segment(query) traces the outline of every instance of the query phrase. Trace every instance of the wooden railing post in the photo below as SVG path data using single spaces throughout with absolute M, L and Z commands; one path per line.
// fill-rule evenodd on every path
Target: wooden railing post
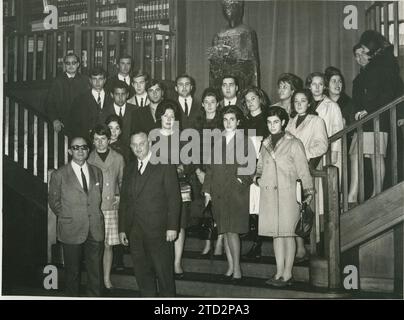
M 325 207 L 326 211 L 324 217 L 324 226 L 325 252 L 328 263 L 328 281 L 330 289 L 336 289 L 340 287 L 340 249 L 339 226 L 339 193 L 338 188 L 339 184 L 338 179 L 338 169 L 334 166 L 328 166 L 325 168 L 327 175 L 326 181 L 327 181 L 325 192 L 327 192 L 325 199 Z

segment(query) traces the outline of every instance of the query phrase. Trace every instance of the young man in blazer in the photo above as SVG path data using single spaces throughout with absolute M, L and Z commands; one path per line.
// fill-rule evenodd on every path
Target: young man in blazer
M 113 91 L 114 85 L 116 81 L 122 81 L 124 82 L 130 87 L 129 94 L 130 97 L 133 96 L 134 92 L 133 88 L 131 86 L 131 74 L 133 62 L 132 56 L 126 54 L 119 57 L 117 66 L 118 68 L 118 73 L 115 75 L 109 78 L 108 79 L 105 85 L 105 89 L 108 94 L 109 94 Z
M 200 103 L 193 98 L 192 94 L 194 90 L 194 82 L 193 78 L 188 75 L 184 74 L 177 77 L 175 81 L 175 90 L 178 95 L 177 101 L 180 107 L 180 120 L 181 128 L 184 129 L 191 128 L 196 129 L 200 129 L 201 125 L 201 121 L 203 117 L 202 107 L 201 103 Z
M 140 108 L 148 106 L 150 103 L 147 92 L 147 88 L 150 81 L 150 77 L 149 77 L 148 73 L 138 70 L 132 77 L 132 87 L 134 90 L 134 95 L 127 101 L 130 103 L 135 105 Z
M 57 236 L 63 247 L 63 255 L 65 263 L 66 283 L 65 291 L 67 296 L 79 296 L 82 255 L 84 251 L 87 273 L 87 296 L 101 296 L 102 273 L 101 269 L 104 235 L 104 219 L 101 209 L 103 178 L 101 170 L 93 165 L 88 164 L 86 160 L 89 153 L 89 147 L 85 139 L 81 137 L 74 137 L 71 142 L 69 153 L 72 157 L 71 162 L 53 172 L 50 180 L 49 197 L 49 205 L 57 217 Z
M 157 297 L 156 277 L 158 281 L 159 297 L 175 297 L 175 286 L 173 264 L 173 241 L 177 238 L 181 200 L 178 178 L 175 165 L 155 163 L 156 159 L 152 160 L 153 156 L 150 149 L 151 143 L 145 133 L 138 133 L 131 136 L 131 148 L 137 159 L 125 167 L 119 210 L 119 234 L 121 243 L 125 245 L 129 244 L 134 266 L 134 271 L 140 291 L 142 297 Z
M 106 71 L 99 67 L 93 68 L 90 73 L 90 81 L 91 89 L 79 96 L 73 101 L 70 119 L 70 123 L 72 124 L 72 128 L 71 132 L 73 137 L 78 136 L 86 138 L 84 139 L 89 139 L 91 129 L 95 127 L 98 124 L 103 124 L 106 119 L 106 107 L 112 103 L 112 99 L 110 95 L 108 95 L 104 89 L 104 87 L 106 80 Z
M 223 98 L 224 99 L 219 102 L 219 104 L 221 108 L 222 109 L 227 106 L 232 105 L 236 105 L 242 111 L 243 111 L 244 116 L 248 114 L 248 110 L 244 107 L 242 106 L 241 99 L 239 99 L 237 95 L 239 90 L 239 85 L 238 80 L 235 76 L 229 75 L 225 75 L 222 79 L 221 91 L 222 91 Z
M 129 92 L 130 88 L 125 82 L 118 80 L 120 81 L 115 81 L 110 95 L 113 101 L 112 103 L 106 106 L 105 114 L 107 118 L 110 114 L 114 114 L 120 117 L 122 122 L 122 132 L 120 138 L 125 146 L 129 146 L 131 134 L 135 131 L 135 119 L 136 115 L 135 111 L 139 108 L 134 105 L 127 102 L 129 96 Z

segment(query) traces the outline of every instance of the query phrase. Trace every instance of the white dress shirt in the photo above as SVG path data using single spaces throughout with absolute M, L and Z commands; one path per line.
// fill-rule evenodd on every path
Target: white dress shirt
M 230 133 L 225 136 L 226 138 L 226 144 L 230 144 L 229 143 L 235 135 L 236 133 L 236 131 L 234 131 Z
M 224 99 L 224 106 L 232 105 L 236 105 L 237 101 L 237 97 L 232 98 L 234 99 L 229 100 L 225 98 Z
M 101 108 L 103 108 L 105 97 L 105 91 L 103 90 L 100 91 L 100 93 L 97 92 L 96 90 L 92 89 L 92 94 L 96 102 L 97 102 L 98 98 L 98 97 L 100 94 L 101 102 Z
M 120 107 L 114 103 L 114 107 L 116 115 L 117 115 L 119 116 L 120 112 L 120 108 L 122 111 L 122 116 L 126 115 L 125 114 L 126 108 L 126 103 L 121 107 Z
M 140 174 L 143 174 L 148 163 L 151 157 L 151 153 L 150 150 L 146 157 L 142 160 L 138 159 L 138 167 L 137 167 L 139 171 L 140 166 L 141 167 Z M 142 164 L 142 168 L 141 166 Z
M 120 74 L 118 74 L 118 79 L 125 82 L 127 85 L 130 85 L 130 77 L 129 75 L 125 76 L 124 76 Z
M 180 96 L 179 97 L 178 99 L 182 109 L 184 112 L 185 114 L 185 100 L 186 100 L 188 107 L 188 114 L 187 114 L 188 116 L 191 112 L 192 100 L 193 100 L 191 96 L 186 97 L 188 98 L 184 98 Z
M 74 172 L 81 186 L 83 187 L 83 183 L 81 173 L 81 167 L 83 170 L 83 172 L 86 178 L 87 186 L 89 189 L 90 179 L 88 166 L 86 161 L 82 166 L 79 165 L 73 161 L 71 161 L 71 165 Z

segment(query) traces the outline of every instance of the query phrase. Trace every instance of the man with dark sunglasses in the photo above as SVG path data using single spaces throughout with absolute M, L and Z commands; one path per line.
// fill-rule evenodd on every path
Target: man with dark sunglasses
M 65 264 L 65 291 L 67 296 L 79 296 L 82 254 L 84 252 L 87 276 L 86 296 L 101 296 L 102 271 L 101 271 L 104 235 L 104 219 L 101 209 L 103 178 L 101 170 L 95 166 L 88 164 L 89 147 L 85 139 L 81 137 L 74 137 L 68 151 L 72 158 L 69 163 L 52 173 L 50 181 L 49 196 L 49 206 L 57 217 L 57 236 L 63 247 L 63 256 Z

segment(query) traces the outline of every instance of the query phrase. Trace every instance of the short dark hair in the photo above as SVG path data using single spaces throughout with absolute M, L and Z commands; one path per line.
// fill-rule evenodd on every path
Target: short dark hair
M 150 81 L 150 77 L 148 73 L 143 71 L 144 70 L 138 70 L 136 71 L 135 71 L 131 77 L 132 81 L 132 83 L 134 79 L 140 77 L 144 77 L 146 84 L 147 87 L 147 83 Z
M 352 51 L 353 49 L 353 54 L 355 57 L 356 51 L 357 50 L 362 48 L 362 45 L 359 43 L 358 43 L 354 45 Z
M 117 122 L 118 124 L 122 131 L 122 128 L 123 124 L 121 118 L 115 114 L 112 114 L 108 116 L 105 121 L 105 125 L 107 125 L 107 126 L 112 122 Z
M 294 118 L 297 114 L 294 103 L 295 96 L 298 94 L 303 94 L 307 97 L 308 101 L 308 105 L 307 114 L 310 114 L 317 115 L 317 113 L 314 109 L 314 99 L 310 90 L 306 88 L 298 90 L 296 90 L 293 94 L 291 100 L 291 111 L 290 118 Z
M 340 76 L 342 83 L 342 92 L 344 92 L 345 88 L 345 81 L 343 76 L 341 72 L 338 68 L 331 66 L 330 66 L 326 68 L 324 74 L 324 79 L 326 88 L 328 91 L 329 85 L 329 83 L 332 77 L 338 75 L 336 76 Z
M 241 95 L 241 102 L 244 108 L 248 111 L 248 109 L 246 101 L 246 95 L 251 92 L 255 94 L 259 98 L 261 111 L 265 111 L 265 109 L 269 106 L 270 102 L 269 99 L 266 94 L 263 90 L 255 86 L 251 86 L 243 90 L 243 91 Z
M 63 61 L 65 63 L 68 57 L 75 57 L 78 63 L 80 63 L 80 60 L 77 54 L 70 52 L 72 53 L 68 53 L 64 56 Z
M 175 81 L 175 85 L 177 85 L 178 80 L 182 78 L 188 78 L 190 81 L 192 86 L 195 87 L 195 81 L 190 75 L 183 73 L 185 74 L 181 74 L 176 77 Z
M 113 94 L 115 91 L 115 89 L 125 89 L 128 94 L 130 90 L 130 89 L 128 85 L 124 81 L 120 80 L 116 80 L 114 81 L 113 81 L 111 93 Z
M 161 128 L 161 117 L 165 114 L 166 110 L 170 109 L 174 111 L 175 120 L 178 121 L 180 120 L 180 112 L 178 104 L 174 101 L 169 99 L 165 100 L 163 100 L 157 107 L 155 113 L 156 122 Z
M 106 80 L 107 76 L 107 72 L 101 67 L 97 66 L 97 67 L 92 68 L 90 72 L 90 77 L 95 76 L 102 75 Z
M 214 96 L 218 103 L 220 100 L 220 96 L 218 92 L 215 88 L 209 87 L 204 90 L 202 96 L 202 101 L 201 99 L 202 103 L 206 97 L 209 96 Z
M 284 120 L 285 122 L 283 126 L 282 124 L 282 129 L 283 131 L 286 127 L 289 121 L 289 116 L 284 108 L 277 106 L 272 106 L 267 110 L 266 119 L 271 116 L 276 116 L 282 121 Z
M 238 106 L 234 105 L 228 105 L 230 106 L 225 106 L 223 110 L 222 111 L 222 115 L 221 113 L 222 118 L 222 122 L 223 122 L 224 116 L 225 114 L 229 114 L 231 113 L 235 114 L 237 120 L 240 120 L 240 124 L 241 123 L 245 120 L 242 112 Z
M 165 87 L 163 83 L 162 82 L 162 81 L 154 79 L 152 79 L 147 83 L 146 87 L 146 91 L 150 89 L 152 87 L 156 85 L 158 85 L 163 92 L 165 92 Z
M 72 142 L 73 144 L 74 140 L 79 139 L 83 139 L 88 147 L 90 145 L 88 139 L 86 137 L 80 136 L 74 136 L 70 141 L 70 149 L 72 146 Z
M 309 88 L 311 83 L 312 83 L 313 78 L 316 77 L 321 77 L 325 83 L 325 75 L 323 73 L 319 72 L 313 72 L 311 73 L 307 76 L 305 84 L 307 88 Z
M 223 76 L 221 80 L 221 85 L 223 85 L 224 78 L 225 79 L 229 78 L 233 79 L 236 86 L 239 87 L 239 82 L 237 77 L 233 75 L 227 74 Z
M 91 131 L 91 132 L 90 136 L 92 141 L 94 140 L 94 135 L 97 134 L 103 136 L 101 135 L 105 135 L 109 140 L 111 136 L 111 132 L 108 126 L 104 124 L 97 124 Z
M 374 30 L 366 30 L 361 35 L 359 43 L 369 49 L 368 56 L 372 57 L 376 54 L 381 50 L 385 49 L 387 47 L 391 46 L 391 43 L 380 33 Z
M 133 59 L 131 55 L 127 54 L 122 54 L 124 55 L 119 56 L 118 61 L 117 59 L 118 65 L 122 59 L 130 59 L 132 65 L 133 63 Z
M 284 73 L 280 75 L 277 81 L 277 85 L 279 86 L 281 82 L 283 82 L 288 83 L 293 91 L 302 89 L 304 86 L 303 81 L 301 78 L 294 74 L 290 73 Z

